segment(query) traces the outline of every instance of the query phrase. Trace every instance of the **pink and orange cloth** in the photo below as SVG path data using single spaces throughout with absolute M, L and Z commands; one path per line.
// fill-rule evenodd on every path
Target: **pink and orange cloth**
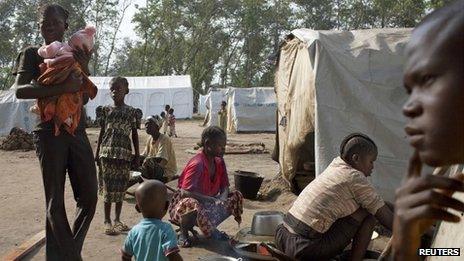
M 38 53 L 45 60 L 40 66 L 40 75 L 37 81 L 40 85 L 48 86 L 63 83 L 72 75 L 80 77 L 82 81 L 81 90 L 75 93 L 68 93 L 58 96 L 38 99 L 37 104 L 42 122 L 53 120 L 55 125 L 55 135 L 59 135 L 61 126 L 69 133 L 73 135 L 77 127 L 80 120 L 83 103 L 83 93 L 93 100 L 97 93 L 97 87 L 91 82 L 78 63 L 74 58 L 73 53 L 74 50 L 87 48 L 90 51 L 93 47 L 93 37 L 95 33 L 95 28 L 91 26 L 87 26 L 86 28 L 75 33 L 71 37 L 68 43 L 63 43 L 56 41 L 39 48 Z

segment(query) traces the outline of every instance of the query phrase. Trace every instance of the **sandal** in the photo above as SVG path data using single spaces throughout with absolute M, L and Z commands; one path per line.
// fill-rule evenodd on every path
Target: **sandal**
M 104 234 L 109 235 L 116 235 L 118 234 L 117 231 L 114 230 L 114 228 L 111 223 L 104 223 Z
M 183 248 L 188 248 L 192 247 L 192 243 L 190 239 L 189 238 L 185 238 L 183 235 L 179 235 L 178 241 L 178 245 Z
M 130 229 L 127 225 L 120 221 L 116 221 L 118 222 L 114 222 L 114 230 L 118 231 L 119 232 L 126 232 L 130 230 Z
M 226 241 L 230 239 L 228 235 L 224 232 L 222 231 L 216 230 L 211 234 L 211 238 L 212 238 L 217 240 Z

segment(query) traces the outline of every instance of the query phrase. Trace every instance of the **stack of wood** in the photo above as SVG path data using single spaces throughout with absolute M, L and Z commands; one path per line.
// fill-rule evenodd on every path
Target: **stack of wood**
M 33 141 L 33 137 L 32 134 L 28 133 L 25 131 L 19 128 L 13 127 L 15 128 L 12 128 L 9 135 L 2 141 L 0 145 L 0 149 L 9 151 L 16 150 L 30 150 L 34 149 Z

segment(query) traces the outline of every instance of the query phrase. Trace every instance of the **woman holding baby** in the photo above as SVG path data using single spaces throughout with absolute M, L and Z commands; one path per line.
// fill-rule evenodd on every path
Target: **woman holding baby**
M 77 65 L 77 69 L 72 71 L 61 81 L 57 81 L 46 86 L 38 81 L 44 71 L 43 65 L 44 59 L 38 53 L 38 47 L 26 47 L 18 56 L 13 73 L 16 77 L 14 85 L 16 89 L 16 96 L 20 99 L 38 99 L 40 104 L 41 99 L 48 99 L 55 96 L 55 101 L 60 99 L 63 95 L 79 93 L 78 97 L 80 98 L 75 110 L 70 114 L 75 118 L 70 119 L 76 122 L 74 129 L 67 128 L 65 122 L 57 122 L 53 119 L 43 120 L 35 127 L 34 136 L 37 155 L 39 159 L 43 178 L 47 214 L 46 229 L 46 260 L 82 260 L 81 253 L 83 243 L 95 211 L 97 200 L 97 186 L 96 171 L 91 147 L 85 131 L 85 115 L 81 116 L 82 106 L 88 99 L 88 93 L 83 91 L 82 87 L 89 72 L 88 65 L 91 55 L 87 45 L 82 48 L 72 49 L 72 57 Z M 44 45 L 49 45 L 56 41 L 63 42 L 63 36 L 68 27 L 67 21 L 69 13 L 60 5 L 46 5 L 39 9 L 39 28 L 44 41 Z M 64 192 L 66 173 L 68 173 L 76 202 L 76 214 L 72 228 L 68 223 L 64 203 Z

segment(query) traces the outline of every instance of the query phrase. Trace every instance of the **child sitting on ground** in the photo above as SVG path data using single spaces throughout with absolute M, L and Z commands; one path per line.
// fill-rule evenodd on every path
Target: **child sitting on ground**
M 166 186 L 161 182 L 154 180 L 145 180 L 137 189 L 135 193 L 136 201 L 136 208 L 138 212 L 141 212 L 144 218 L 135 226 L 129 232 L 122 249 L 121 248 L 122 260 L 126 261 L 131 260 L 133 255 L 138 260 L 171 260 L 182 260 L 177 243 L 176 235 L 170 224 L 160 221 L 166 213 L 169 204 Z
M 49 121 L 53 119 L 55 123 L 55 135 L 59 134 L 61 125 L 68 133 L 73 134 L 79 122 L 81 114 L 81 108 L 83 103 L 83 99 L 82 95 L 84 94 L 93 99 L 96 96 L 97 90 L 96 86 L 91 82 L 87 76 L 87 72 L 83 72 L 74 57 L 73 51 L 81 49 L 85 50 L 89 50 L 93 48 L 93 37 L 96 29 L 92 26 L 87 26 L 86 28 L 75 33 L 71 37 L 68 43 L 56 41 L 38 48 L 38 54 L 45 60 L 40 66 L 41 75 L 37 80 L 40 84 L 49 85 L 61 83 L 67 79 L 70 74 L 76 75 L 82 79 L 82 86 L 80 92 L 63 94 L 57 97 L 41 98 L 37 100 L 37 105 L 33 106 L 30 110 L 39 114 L 43 122 Z
M 177 138 L 176 129 L 176 119 L 174 113 L 174 109 L 172 108 L 169 109 L 168 117 L 169 133 L 169 137 L 171 137 L 173 136 Z
M 377 157 L 377 146 L 368 136 L 358 133 L 354 133 L 345 138 L 340 147 L 340 156 L 334 159 L 330 165 L 313 181 L 302 191 L 284 218 L 284 223 L 277 228 L 275 239 L 277 247 L 287 255 L 298 260 L 328 260 L 340 254 L 353 239 L 350 260 L 362 260 L 369 244 L 373 230 L 377 220 L 388 229 L 392 230 L 393 213 L 367 179 L 373 169 L 373 163 Z

